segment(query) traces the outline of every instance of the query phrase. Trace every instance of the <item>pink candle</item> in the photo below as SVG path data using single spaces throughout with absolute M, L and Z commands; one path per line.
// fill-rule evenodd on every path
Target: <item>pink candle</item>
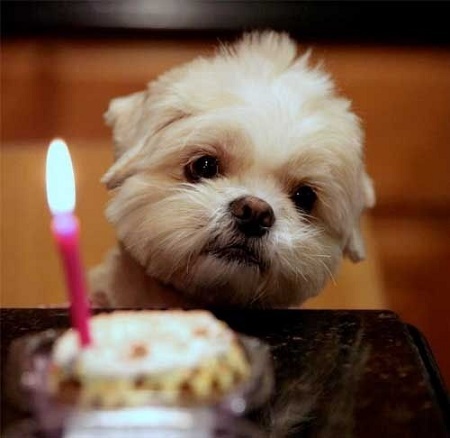
M 53 216 L 51 227 L 52 233 L 58 246 L 63 264 L 69 296 L 72 326 L 78 331 L 82 348 L 89 345 L 91 341 L 89 327 L 89 317 L 90 313 L 87 298 L 85 277 L 79 249 L 79 221 L 73 213 L 75 206 L 75 182 L 72 164 L 68 149 L 64 141 L 57 139 L 51 142 L 47 156 L 46 181 L 48 203 Z

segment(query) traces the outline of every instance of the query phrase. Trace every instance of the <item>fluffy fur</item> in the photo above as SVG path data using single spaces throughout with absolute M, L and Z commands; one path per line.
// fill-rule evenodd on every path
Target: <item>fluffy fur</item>
M 359 120 L 351 110 L 349 101 L 337 95 L 331 78 L 320 68 L 309 66 L 308 53 L 297 57 L 297 44 L 283 33 L 250 33 L 233 45 L 221 48 L 214 57 L 198 59 L 164 74 L 141 92 L 112 100 L 105 119 L 112 128 L 115 144 L 115 162 L 102 180 L 114 194 L 105 214 L 116 228 L 120 245 L 92 275 L 93 302 L 114 306 L 193 305 L 230 305 L 254 307 L 279 307 L 297 305 L 319 292 L 338 266 L 344 254 L 356 262 L 365 256 L 359 228 L 360 214 L 375 203 L 372 184 L 365 172 L 363 160 L 363 135 Z M 255 196 L 267 202 L 273 210 L 276 221 L 265 236 L 248 238 L 237 232 L 229 204 L 242 196 Z M 203 155 L 218 157 L 221 174 L 215 178 L 192 181 L 186 178 L 186 166 Z M 312 186 L 318 198 L 313 209 L 308 215 L 296 208 L 290 196 L 300 184 Z M 259 259 L 258 265 L 215 256 L 214 250 L 235 244 L 244 245 Z

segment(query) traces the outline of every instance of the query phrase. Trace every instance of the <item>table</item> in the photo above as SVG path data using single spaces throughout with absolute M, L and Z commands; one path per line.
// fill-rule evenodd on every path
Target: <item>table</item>
M 260 338 L 270 346 L 275 373 L 275 392 L 267 404 L 250 416 L 250 420 L 276 437 L 412 437 L 450 437 L 450 412 L 448 395 L 426 341 L 417 329 L 402 322 L 394 313 L 386 311 L 274 310 L 261 311 L 241 310 L 216 310 L 215 314 L 239 332 Z M 67 327 L 69 322 L 67 309 L 1 309 L 1 358 L 4 365 L 9 343 L 17 337 L 45 329 Z M 2 429 L 9 427 L 26 415 L 14 409 L 2 393 Z

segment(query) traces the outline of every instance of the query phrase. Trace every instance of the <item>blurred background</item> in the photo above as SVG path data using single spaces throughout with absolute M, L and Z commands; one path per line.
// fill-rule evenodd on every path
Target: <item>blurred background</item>
M 142 90 L 148 82 L 169 68 L 198 56 L 212 53 L 217 43 L 233 40 L 244 30 L 271 29 L 288 31 L 299 43 L 299 50 L 313 48 L 313 61 L 321 60 L 334 77 L 340 92 L 352 99 L 355 112 L 362 118 L 365 127 L 367 166 L 376 186 L 378 205 L 365 217 L 364 228 L 368 244 L 368 260 L 358 266 L 345 262 L 341 272 L 320 297 L 306 304 L 311 308 L 385 308 L 397 312 L 404 321 L 414 324 L 427 336 L 448 385 L 450 381 L 450 290 L 447 272 L 450 268 L 450 33 L 447 21 L 450 10 L 446 2 L 389 2 L 213 1 L 52 1 L 2 2 L 1 87 L 1 306 L 6 307 L 32 307 L 57 304 L 66 300 L 59 263 L 49 230 L 50 217 L 45 198 L 45 155 L 49 140 L 58 135 L 68 142 L 75 165 L 78 192 L 77 213 L 81 220 L 83 257 L 88 267 L 95 266 L 114 243 L 114 233 L 102 214 L 108 197 L 99 180 L 112 161 L 110 132 L 104 124 L 102 116 L 112 98 Z

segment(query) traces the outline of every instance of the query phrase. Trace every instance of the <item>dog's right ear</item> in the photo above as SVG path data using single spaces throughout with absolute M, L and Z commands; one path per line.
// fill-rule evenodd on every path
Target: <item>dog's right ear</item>
M 132 165 L 142 146 L 142 138 L 139 134 L 141 122 L 145 113 L 144 108 L 146 99 L 148 95 L 148 91 L 142 91 L 127 96 L 114 99 L 111 101 L 108 109 L 104 116 L 107 125 L 111 127 L 113 132 L 114 146 L 114 154 L 115 162 L 103 177 L 101 181 L 106 185 L 108 189 L 113 189 L 118 186 L 129 176 L 133 173 L 133 169 Z
M 139 128 L 140 121 L 144 114 L 143 107 L 148 94 L 146 90 L 123 97 L 116 98 L 111 101 L 108 109 L 104 116 L 106 124 L 112 128 L 115 147 L 115 158 L 116 160 L 135 145 L 135 140 L 137 132 Z
M 163 81 L 149 84 L 148 90 L 135 93 L 128 96 L 113 99 L 104 117 L 107 124 L 112 127 L 115 146 L 114 151 L 115 162 L 102 179 L 109 190 L 118 187 L 125 179 L 133 174 L 145 148 L 144 147 L 151 136 L 188 115 L 187 111 L 181 109 L 182 103 L 170 93 L 168 99 L 166 95 L 167 83 Z M 180 70 L 171 74 L 170 78 L 180 74 Z

